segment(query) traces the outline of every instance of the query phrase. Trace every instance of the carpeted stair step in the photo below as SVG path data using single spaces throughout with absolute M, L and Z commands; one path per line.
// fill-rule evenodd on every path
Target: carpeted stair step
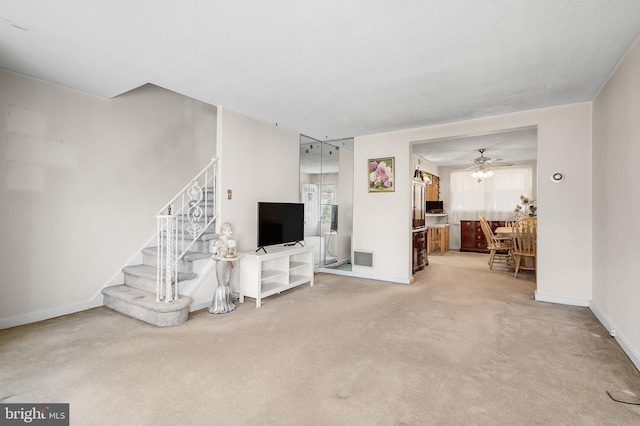
M 219 234 L 213 231 L 206 231 L 200 236 L 200 240 L 207 242 L 209 241 L 218 239 L 219 235 Z
M 189 228 L 191 225 L 188 220 L 182 221 L 183 216 L 177 217 L 176 215 L 177 220 L 175 225 L 179 234 L 183 234 L 181 233 L 184 232 L 185 239 L 193 239 L 189 233 Z M 208 228 L 201 232 L 205 234 L 215 233 L 215 220 Z M 196 226 L 204 226 L 204 221 L 196 221 Z M 166 235 L 166 230 L 162 230 L 163 235 Z M 184 227 L 182 226 L 184 222 Z
M 161 301 L 156 303 L 158 250 L 157 246 L 142 249 L 143 264 L 123 267 L 122 271 L 124 275 L 124 284 L 103 288 L 104 305 L 121 313 L 157 326 L 175 326 L 187 320 L 191 299 L 184 296 L 177 300 L 167 303 Z M 203 197 L 197 204 L 201 211 L 195 208 L 190 210 L 188 205 L 176 209 L 178 202 L 163 210 L 162 215 L 173 213 L 174 220 L 170 221 L 174 232 L 171 237 L 179 237 L 177 241 L 173 239 L 171 243 L 181 254 L 184 249 L 188 250 L 176 264 L 178 282 L 197 279 L 197 274 L 193 272 L 193 261 L 211 259 L 210 248 L 211 241 L 215 241 L 220 236 L 215 232 L 216 220 L 205 227 L 215 213 L 215 189 L 208 186 L 202 189 Z M 156 239 L 158 245 L 165 245 L 167 233 L 164 229 Z M 190 226 L 201 234 L 194 240 L 189 233 Z M 215 177 L 211 177 L 207 184 L 215 184 Z M 193 217 L 193 213 L 202 213 L 201 217 L 197 219 Z M 178 284 L 175 283 L 171 286 L 179 291 Z M 187 213 L 191 212 L 191 223 Z M 205 228 L 204 232 L 199 230 Z
M 204 207 L 205 203 L 210 207 L 214 207 L 212 206 L 216 203 L 215 202 L 212 198 L 212 192 L 209 192 L 206 197 L 207 197 L 206 202 L 204 196 L 204 194 L 202 199 L 197 203 L 199 206 Z M 191 201 L 189 200 L 185 200 L 187 204 L 186 205 L 186 206 L 190 206 L 191 205 Z M 185 209 L 188 208 L 188 207 L 185 207 Z
M 147 292 L 155 294 L 157 287 L 157 268 L 146 265 L 125 266 L 122 270 L 124 274 L 124 284 Z M 197 274 L 191 273 L 178 272 L 178 281 L 183 281 L 197 278 Z
M 176 229 L 180 232 L 184 231 L 185 237 L 189 235 L 190 238 L 189 229 L 193 227 L 196 228 L 196 232 L 203 229 L 207 222 L 207 221 L 211 220 L 211 216 L 205 220 L 204 216 L 200 218 L 190 218 L 185 215 L 177 215 L 173 217 L 176 219 L 175 224 Z M 212 225 L 216 224 L 214 222 Z
M 166 303 L 164 301 L 156 302 L 156 294 L 123 285 L 107 287 L 102 290 L 104 298 L 104 305 L 116 311 L 153 325 L 162 327 L 179 325 L 187 320 L 191 302 L 190 298 L 183 296 L 176 300 Z
M 209 212 L 213 211 L 213 210 L 215 203 L 211 198 L 206 199 L 206 203 L 204 199 L 197 203 L 199 204 L 196 204 L 204 210 L 206 204 L 207 209 Z
M 202 252 L 209 252 L 209 240 L 204 240 L 200 238 L 195 241 L 189 248 L 189 251 Z M 178 245 L 178 250 L 182 252 L 182 246 L 187 247 L 193 241 L 190 239 L 185 239 L 184 244 L 180 243 Z M 216 237 L 211 239 L 217 239 L 217 235 Z
M 206 231 L 189 247 L 189 251 L 202 252 L 209 252 L 209 241 L 216 240 L 220 235 L 214 232 L 210 232 Z M 180 251 L 183 246 L 187 247 L 193 240 L 185 232 L 185 239 L 183 245 L 181 241 L 178 246 L 178 248 Z
M 204 251 L 190 250 L 183 257 L 184 261 L 192 262 L 198 260 L 205 259 L 211 257 L 211 253 L 208 252 L 208 250 Z M 143 255 L 147 255 L 150 257 L 150 261 L 152 257 L 154 264 L 144 262 L 144 264 L 151 266 L 156 266 L 157 260 L 157 247 L 147 247 L 142 250 Z
M 213 194 L 209 194 L 207 199 L 205 202 L 204 198 L 195 205 L 199 206 L 202 210 L 203 215 L 204 214 L 205 206 L 210 218 L 215 209 L 215 201 L 211 199 L 212 195 Z M 178 211 L 173 210 L 172 213 L 174 215 L 180 215 L 183 211 L 186 212 L 191 208 L 191 204 L 186 204 L 184 208 Z M 167 210 L 162 213 L 166 214 Z M 174 205 L 174 209 L 176 208 Z
M 206 259 L 211 257 L 211 254 L 207 252 L 188 251 L 178 263 L 178 272 L 193 273 L 193 261 L 198 260 Z M 142 250 L 143 256 L 143 264 L 148 266 L 157 267 L 158 247 L 149 247 Z

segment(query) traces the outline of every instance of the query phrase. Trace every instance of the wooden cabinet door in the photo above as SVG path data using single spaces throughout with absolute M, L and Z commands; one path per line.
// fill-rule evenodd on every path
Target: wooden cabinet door
M 475 233 L 475 247 L 476 251 L 484 252 L 487 251 L 487 243 L 486 238 L 482 229 L 481 225 L 479 221 L 474 221 Z
M 425 185 L 422 183 L 418 183 L 414 182 L 413 185 L 412 215 L 412 225 L 413 229 L 421 228 L 425 226 L 425 211 L 426 207 L 425 202 Z
M 432 181 L 431 183 L 426 185 L 426 200 L 429 201 L 439 201 L 439 178 L 435 176 L 432 177 Z
M 475 226 L 473 221 L 461 221 L 461 251 L 473 249 L 475 246 Z
M 460 251 L 467 251 L 488 253 L 486 237 L 483 232 L 479 221 L 461 221 L 461 242 Z M 504 221 L 488 221 L 489 225 L 494 232 L 497 227 L 504 226 Z
M 428 264 L 426 248 L 427 244 L 426 237 L 426 231 L 417 231 L 413 233 L 413 271 L 414 273 L 424 268 Z

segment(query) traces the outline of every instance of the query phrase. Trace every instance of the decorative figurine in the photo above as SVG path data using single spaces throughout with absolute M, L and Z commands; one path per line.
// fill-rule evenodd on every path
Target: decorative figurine
M 212 257 L 216 262 L 216 274 L 218 285 L 215 291 L 211 305 L 208 311 L 213 314 L 228 313 L 236 309 L 231 299 L 231 295 L 229 285 L 231 277 L 231 271 L 234 266 L 234 261 L 242 257 L 237 252 L 237 246 L 235 238 L 233 237 L 232 226 L 228 223 L 222 223 L 220 231 L 220 236 L 211 247 Z

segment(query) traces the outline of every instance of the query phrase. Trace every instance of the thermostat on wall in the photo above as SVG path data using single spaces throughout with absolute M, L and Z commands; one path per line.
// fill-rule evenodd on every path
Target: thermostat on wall
M 554 182 L 559 182 L 563 180 L 564 178 L 564 174 L 559 172 L 556 172 L 551 175 L 551 180 Z

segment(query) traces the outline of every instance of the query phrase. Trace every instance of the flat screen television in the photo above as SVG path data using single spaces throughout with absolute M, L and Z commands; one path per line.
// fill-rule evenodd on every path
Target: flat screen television
M 304 239 L 304 203 L 258 202 L 257 212 L 258 226 L 257 251 L 261 249 L 266 252 L 265 247 L 282 244 L 289 245 L 301 244 Z
M 443 201 L 426 201 L 426 213 L 432 213 L 430 214 L 437 213 L 442 213 L 444 212 L 443 205 Z

